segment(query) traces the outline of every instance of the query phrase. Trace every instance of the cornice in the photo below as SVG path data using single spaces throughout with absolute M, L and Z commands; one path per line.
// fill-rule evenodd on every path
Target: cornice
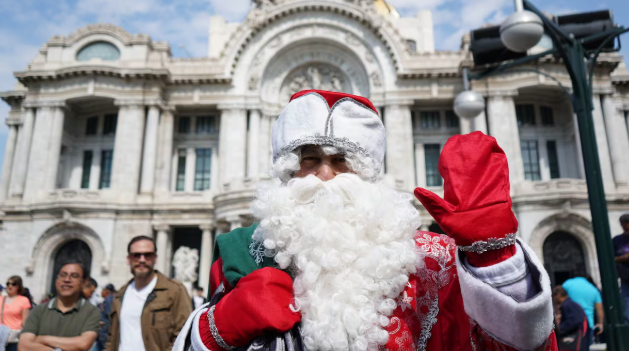
M 19 82 L 26 85 L 30 83 L 46 81 L 50 81 L 85 76 L 106 76 L 131 79 L 150 79 L 168 81 L 170 74 L 169 70 L 165 68 L 157 68 L 124 69 L 108 66 L 86 65 L 80 65 L 54 70 L 24 71 L 20 71 L 13 73 Z
M 25 108 L 52 108 L 56 107 L 65 108 L 68 106 L 64 100 L 36 100 L 32 101 L 26 100 L 23 104 L 24 109 Z
M 126 45 L 139 44 L 144 44 L 151 45 L 152 41 L 149 35 L 145 34 L 131 34 L 123 28 L 112 24 L 100 23 L 96 24 L 91 24 L 78 29 L 74 32 L 67 36 L 63 36 L 57 35 L 50 38 L 47 44 L 48 47 L 61 46 L 70 46 L 85 37 L 96 34 L 107 34 L 115 37 Z M 159 44 L 162 45 L 161 41 Z

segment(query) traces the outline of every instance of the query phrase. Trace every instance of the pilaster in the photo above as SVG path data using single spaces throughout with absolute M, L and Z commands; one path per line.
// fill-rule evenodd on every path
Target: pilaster
M 606 194 L 615 190 L 615 185 L 608 143 L 607 136 L 601 103 L 601 96 L 598 94 L 593 94 L 593 109 L 592 113 L 597 146 L 603 182 Z
M 162 111 L 160 120 L 159 133 L 158 152 L 159 158 L 157 164 L 157 179 L 156 190 L 161 193 L 166 193 L 170 191 L 170 179 L 172 162 L 173 150 L 174 124 L 173 108 L 167 108 Z
M 113 156 L 112 175 L 112 189 L 118 191 L 121 196 L 120 199 L 124 202 L 133 201 L 138 192 L 138 188 L 140 179 L 140 170 L 142 154 L 143 134 L 145 121 L 144 110 L 144 106 L 137 101 L 116 101 L 116 105 L 120 107 L 117 124 Z
M 261 126 L 261 116 L 259 110 L 251 110 L 249 113 L 249 123 L 247 153 L 247 178 L 257 178 L 259 174 L 259 168 L 260 164 L 259 160 L 260 156 L 260 142 L 262 138 L 260 138 Z
M 33 132 L 35 119 L 35 108 L 30 107 L 25 108 L 23 122 L 19 132 L 15 154 L 15 159 L 20 160 L 12 167 L 11 172 L 9 192 L 11 197 L 22 197 L 24 190 L 28 166 Z
M 149 109 L 147 118 L 142 161 L 141 182 L 140 189 L 141 193 L 152 193 L 154 189 L 157 153 L 157 148 L 158 128 L 160 116 L 160 109 L 154 105 L 149 107 Z
M 611 162 L 616 188 L 628 188 L 629 166 L 629 138 L 625 126 L 624 116 L 621 101 L 609 94 L 603 95 L 603 113 L 610 152 Z
M 410 190 L 415 181 L 415 173 L 413 156 L 414 152 L 412 129 L 412 120 L 410 108 L 413 102 L 409 101 L 388 104 L 385 108 L 385 121 L 387 145 L 386 160 L 387 174 L 390 174 L 394 179 L 398 188 Z
M 220 182 L 221 186 L 228 184 L 236 179 L 241 179 L 245 177 L 246 148 L 247 134 L 246 130 L 247 118 L 246 110 L 244 106 L 232 105 L 227 106 L 218 106 L 221 111 L 219 142 L 220 176 Z
M 9 189 L 10 181 L 13 165 L 16 144 L 18 132 L 18 125 L 8 125 L 9 129 L 9 132 L 6 143 L 4 158 L 2 166 L 2 171 L 0 177 L 0 201 L 4 202 L 6 200 Z
M 489 94 L 487 109 L 489 124 L 489 130 L 491 134 L 497 141 L 499 145 L 504 151 L 507 157 L 511 184 L 513 185 L 524 180 L 524 173 L 518 125 L 515 110 L 514 98 L 517 94 L 517 91 L 494 91 Z
M 199 286 L 203 288 L 207 292 L 209 288 L 210 276 L 210 271 L 213 258 L 212 256 L 213 252 L 214 242 L 212 232 L 214 228 L 213 223 L 206 223 L 199 226 L 202 231 L 202 236 L 200 258 L 200 269 Z
M 158 258 L 157 257 L 156 268 L 166 276 L 170 276 L 170 254 L 169 249 L 171 246 L 170 242 L 171 240 L 171 227 L 166 224 L 158 224 L 153 226 L 156 233 L 156 246 Z

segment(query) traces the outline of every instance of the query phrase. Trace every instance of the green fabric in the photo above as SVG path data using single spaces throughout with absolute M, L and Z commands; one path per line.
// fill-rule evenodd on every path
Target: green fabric
M 228 233 L 217 236 L 214 251 L 214 261 L 222 258 L 224 276 L 231 287 L 235 287 L 238 281 L 243 277 L 253 272 L 254 270 L 266 267 L 277 267 L 272 257 L 265 256 L 262 263 L 258 265 L 250 253 L 250 246 L 253 242 L 252 236 L 257 226 L 256 222 L 250 227 L 242 228 L 238 228 Z
M 32 333 L 36 335 L 43 335 L 63 337 L 74 337 L 79 336 L 85 332 L 92 331 L 98 333 L 99 329 L 100 314 L 100 310 L 84 299 L 80 299 L 74 308 L 64 313 L 57 308 L 56 299 L 54 298 L 47 303 L 41 304 L 37 306 L 30 312 L 21 333 Z

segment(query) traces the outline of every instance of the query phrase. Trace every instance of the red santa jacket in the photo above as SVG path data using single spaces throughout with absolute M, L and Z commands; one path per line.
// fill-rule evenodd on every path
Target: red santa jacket
M 408 284 L 397 300 L 397 306 L 390 318 L 390 323 L 385 329 L 390 333 L 389 340 L 382 350 L 426 350 L 430 351 L 445 350 L 460 351 L 483 350 L 521 350 L 552 351 L 557 350 L 554 332 L 549 280 L 539 261 L 526 245 L 519 243 L 518 249 L 524 251 L 529 269 L 539 289 L 539 293 L 527 301 L 519 302 L 477 278 L 468 270 L 464 268 L 453 240 L 448 236 L 418 230 L 415 240 L 416 244 L 425 255 L 423 268 L 409 278 Z M 173 351 L 186 351 L 186 334 L 195 351 L 211 350 L 202 341 L 202 335 L 210 335 L 206 312 L 208 307 L 202 307 L 193 313 L 181 333 Z M 225 275 L 223 260 L 219 258 L 212 266 L 210 290 L 215 290 L 221 284 L 229 289 L 229 280 Z M 222 239 L 220 235 L 216 246 L 220 248 Z

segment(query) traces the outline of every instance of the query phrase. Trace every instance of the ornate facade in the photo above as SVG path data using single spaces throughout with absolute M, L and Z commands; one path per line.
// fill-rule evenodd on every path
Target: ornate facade
M 458 119 L 452 112 L 453 99 L 462 89 L 461 67 L 470 66 L 469 40 L 463 37 L 460 51 L 435 51 L 431 13 L 426 11 L 405 19 L 382 0 L 257 0 L 243 23 L 228 23 L 220 17 L 211 17 L 208 56 L 197 58 L 173 58 L 168 44 L 110 25 L 90 25 L 67 36 L 52 36 L 24 71 L 16 72 L 16 89 L 0 95 L 12 108 L 6 122 L 10 128 L 0 182 L 2 221 L 0 256 L 1 279 L 20 273 L 37 300 L 50 289 L 60 255 L 71 245 L 91 259 L 91 275 L 100 283 L 124 284 L 130 276 L 126 261 L 127 242 L 137 234 L 156 237 L 159 269 L 172 275 L 172 255 L 181 245 L 200 249 L 199 285 L 207 287 L 214 236 L 251 222 L 249 208 L 256 182 L 267 177 L 271 162 L 270 127 L 291 94 L 307 88 L 338 90 L 370 97 L 387 126 L 387 155 L 382 180 L 405 192 L 419 185 L 440 192 L 442 181 L 435 168 L 440 149 L 451 135 L 479 130 L 495 136 L 509 158 L 515 212 L 520 222 L 519 236 L 538 252 L 556 281 L 575 273 L 589 273 L 598 281 L 598 268 L 591 225 L 577 128 L 568 95 L 570 81 L 560 62 L 548 56 L 532 64 L 473 83 L 473 88 L 486 96 L 487 112 L 470 121 Z M 612 228 L 619 233 L 618 216 L 629 211 L 629 136 L 626 117 L 629 110 L 629 76 L 619 54 L 605 54 L 596 68 L 594 82 L 594 118 Z M 421 229 L 439 230 L 418 202 L 425 223 Z M 570 255 L 553 254 L 559 246 L 570 243 Z

